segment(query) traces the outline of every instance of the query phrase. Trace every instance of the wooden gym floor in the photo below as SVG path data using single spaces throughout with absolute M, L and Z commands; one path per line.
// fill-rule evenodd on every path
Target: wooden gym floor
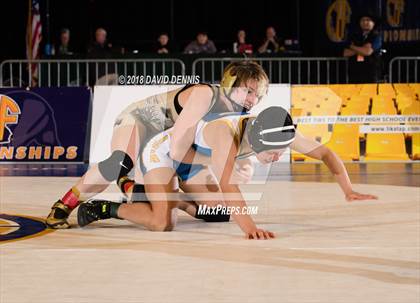
M 150 232 L 126 222 L 117 220 L 102 221 L 83 229 L 77 227 L 67 230 L 41 232 L 34 237 L 0 242 L 0 303 L 43 302 L 295 302 L 326 302 L 343 303 L 366 302 L 419 303 L 420 297 L 420 164 L 387 163 L 355 164 L 346 164 L 356 190 L 377 195 L 380 200 L 348 203 L 324 167 L 314 164 L 278 165 L 272 169 L 272 176 L 266 184 L 260 182 L 242 187 L 245 193 L 262 193 L 261 201 L 249 201 L 250 205 L 258 206 L 258 214 L 253 217 L 259 226 L 276 232 L 278 238 L 268 241 L 246 241 L 234 222 L 224 223 L 204 223 L 180 214 L 176 231 L 163 233 Z M 32 167 L 0 166 L 0 213 L 43 218 L 48 214 L 51 204 L 71 187 L 83 169 L 77 168 L 57 170 L 53 167 L 38 170 Z M 22 227 L 11 219 L 0 218 L 0 235 L 5 236 Z M 32 171 L 30 177 L 19 176 L 26 168 Z M 112 185 L 104 196 L 116 191 Z M 73 213 L 71 222 L 76 223 Z

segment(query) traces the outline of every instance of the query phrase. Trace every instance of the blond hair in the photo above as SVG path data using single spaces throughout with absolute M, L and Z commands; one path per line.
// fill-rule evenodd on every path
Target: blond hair
M 267 75 L 261 66 L 257 63 L 253 61 L 247 60 L 237 61 L 232 62 L 225 68 L 222 80 L 221 81 L 221 85 L 225 90 L 229 92 L 233 87 L 238 87 L 242 85 L 250 80 L 254 80 L 258 82 L 258 91 L 261 96 L 266 94 L 268 88 L 269 80 Z

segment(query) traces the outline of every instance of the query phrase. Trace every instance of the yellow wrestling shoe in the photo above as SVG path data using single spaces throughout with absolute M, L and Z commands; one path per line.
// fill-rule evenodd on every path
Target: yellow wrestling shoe
M 45 223 L 49 228 L 54 229 L 66 229 L 70 228 L 70 225 L 67 220 L 71 212 L 71 211 L 61 200 L 57 200 L 52 207 L 51 211 L 48 216 Z

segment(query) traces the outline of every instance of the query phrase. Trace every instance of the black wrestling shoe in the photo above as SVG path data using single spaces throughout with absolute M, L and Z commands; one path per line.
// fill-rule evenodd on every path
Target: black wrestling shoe
M 112 202 L 101 200 L 89 200 L 89 201 L 81 204 L 78 209 L 77 218 L 79 226 L 83 227 L 95 221 L 111 218 L 110 207 Z

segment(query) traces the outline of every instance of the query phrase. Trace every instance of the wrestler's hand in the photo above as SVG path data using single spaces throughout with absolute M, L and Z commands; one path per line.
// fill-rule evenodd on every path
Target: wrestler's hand
M 246 239 L 263 240 L 265 240 L 275 238 L 275 234 L 272 232 L 261 229 L 256 228 L 246 233 L 245 234 Z
M 232 181 L 233 184 L 245 184 L 251 181 L 252 177 L 254 173 L 254 168 L 252 164 L 253 163 L 246 161 L 248 162 L 238 162 L 233 172 Z
M 345 195 L 345 197 L 347 201 L 352 202 L 350 201 L 361 200 L 377 200 L 378 198 L 377 196 L 369 194 L 364 194 L 353 191 L 349 193 Z

